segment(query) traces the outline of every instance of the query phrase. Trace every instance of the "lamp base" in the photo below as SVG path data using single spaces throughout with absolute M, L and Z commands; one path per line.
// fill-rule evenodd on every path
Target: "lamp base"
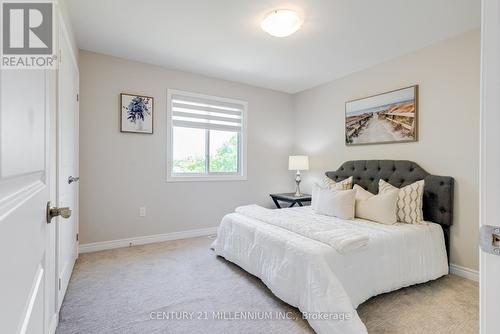
M 296 183 L 296 191 L 294 195 L 295 197 L 299 197 L 303 195 L 301 194 L 300 189 L 300 181 L 301 183 L 300 171 L 297 170 L 295 181 Z

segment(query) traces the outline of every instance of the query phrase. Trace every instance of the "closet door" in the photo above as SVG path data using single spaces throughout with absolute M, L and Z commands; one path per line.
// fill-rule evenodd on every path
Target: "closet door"
M 56 224 L 57 238 L 57 245 L 56 249 L 57 255 L 58 293 L 58 300 L 57 307 L 60 308 L 68 285 L 77 255 L 78 239 L 78 150 L 79 143 L 78 138 L 78 85 L 79 81 L 77 64 L 64 28 L 61 24 L 59 39 L 60 51 L 60 59 L 58 77 L 58 108 L 57 119 L 58 129 L 57 144 L 58 148 L 57 167 L 57 201 L 58 207 L 69 207 L 72 211 L 71 217 L 67 219 L 58 218 Z

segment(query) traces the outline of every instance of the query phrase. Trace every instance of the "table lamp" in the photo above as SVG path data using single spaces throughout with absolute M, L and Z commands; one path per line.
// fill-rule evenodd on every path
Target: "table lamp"
M 296 176 L 295 180 L 296 184 L 296 189 L 295 196 L 298 197 L 303 196 L 300 192 L 300 184 L 301 180 L 300 173 L 301 170 L 308 170 L 309 168 L 309 163 L 308 156 L 301 155 L 297 155 L 295 156 L 289 156 L 289 170 L 296 170 Z

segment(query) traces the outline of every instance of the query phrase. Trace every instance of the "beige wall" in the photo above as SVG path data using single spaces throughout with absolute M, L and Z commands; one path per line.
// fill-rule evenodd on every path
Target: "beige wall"
M 80 191 L 80 243 L 87 243 L 217 226 L 222 216 L 242 204 L 255 203 L 272 206 L 268 196 L 270 192 L 288 191 L 293 188 L 293 173 L 287 172 L 287 156 L 292 153 L 310 155 L 312 170 L 303 173 L 304 190 L 309 191 L 313 181 L 321 177 L 323 171 L 336 169 L 343 161 L 355 159 L 406 159 L 415 161 L 430 173 L 453 176 L 456 180 L 454 225 L 452 229 L 451 263 L 473 269 L 478 269 L 477 233 L 478 223 L 479 72 L 480 34 L 477 30 L 309 90 L 293 95 L 171 70 L 85 51 L 80 51 Z M 165 183 L 166 88 L 173 88 L 249 101 L 248 120 L 248 180 L 225 182 L 191 182 Z M 415 143 L 346 147 L 344 143 L 344 105 L 345 101 L 407 86 L 419 83 L 419 141 Z M 121 91 L 155 96 L 155 122 L 153 135 L 125 134 L 119 132 L 118 96 Z M 139 206 L 147 206 L 147 217 L 139 217 Z
M 456 182 L 455 195 L 455 216 L 451 241 L 451 263 L 478 270 L 478 221 L 479 101 L 480 33 L 476 30 L 452 39 L 309 90 L 294 95 L 296 145 L 294 153 L 311 155 L 311 170 L 303 175 L 305 191 L 309 191 L 313 180 L 319 178 L 325 170 L 335 170 L 343 161 L 356 159 L 406 159 L 415 161 L 432 174 L 453 176 Z M 419 141 L 414 143 L 356 146 L 346 147 L 344 143 L 344 105 L 346 101 L 408 86 L 419 84 Z
M 293 189 L 293 179 L 287 171 L 287 157 L 293 146 L 292 97 L 287 94 L 221 80 L 166 69 L 159 67 L 88 52 L 80 51 L 80 62 L 80 244 L 218 226 L 223 215 L 234 210 L 236 206 L 249 203 L 258 203 L 270 206 L 269 193 Z M 248 101 L 248 181 L 166 183 L 166 88 L 171 88 L 244 100 Z M 132 92 L 155 97 L 154 135 L 119 133 L 119 96 L 120 92 Z M 147 217 L 139 217 L 139 206 L 147 206 Z

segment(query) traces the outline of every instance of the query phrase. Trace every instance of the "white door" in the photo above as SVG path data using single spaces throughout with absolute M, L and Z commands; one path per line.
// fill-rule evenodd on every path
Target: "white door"
M 496 0 L 483 0 L 482 17 L 482 44 L 481 131 L 481 139 L 480 214 L 481 232 L 485 237 L 485 243 L 482 243 L 482 247 L 491 250 L 493 254 L 484 251 L 480 251 L 480 333 L 485 334 L 500 333 L 500 255 L 495 255 L 495 248 L 500 253 L 500 241 L 496 240 L 495 234 L 500 237 L 499 231 L 487 230 L 486 225 L 500 227 L 500 2 Z
M 45 213 L 50 194 L 50 148 L 49 132 L 51 127 L 50 111 L 54 109 L 50 106 L 49 71 L 41 70 L 0 70 L 0 333 L 45 333 L 45 326 L 45 288 L 47 272 L 46 248 L 47 226 Z
M 68 207 L 73 211 L 70 219 L 57 219 L 57 265 L 59 278 L 58 287 L 58 310 L 61 306 L 77 256 L 78 210 L 78 181 L 71 182 L 69 177 L 78 178 L 78 103 L 77 99 L 78 87 L 78 69 L 74 58 L 63 26 L 61 26 L 59 39 L 60 51 L 60 58 L 58 78 L 58 113 L 57 118 L 58 126 L 57 191 L 57 203 L 59 207 Z

